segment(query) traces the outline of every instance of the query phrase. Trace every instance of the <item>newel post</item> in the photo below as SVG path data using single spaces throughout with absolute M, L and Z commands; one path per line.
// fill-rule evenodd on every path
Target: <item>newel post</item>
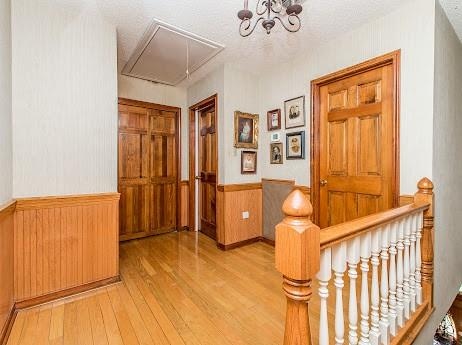
M 312 292 L 311 283 L 320 268 L 320 228 L 312 223 L 310 219 L 313 211 L 312 206 L 306 195 L 299 190 L 294 190 L 285 201 L 282 208 L 285 215 L 283 221 L 276 226 L 275 245 L 275 255 L 276 269 L 283 274 L 283 289 L 287 298 L 287 308 L 284 341 L 284 345 L 312 345 L 308 307 Z
M 434 187 L 432 181 L 427 178 L 424 178 L 418 182 L 418 190 L 414 197 L 414 201 L 416 204 L 421 203 L 429 203 L 430 207 L 424 212 L 423 216 L 422 239 L 421 238 L 422 264 L 421 272 L 422 278 L 422 286 L 424 298 L 430 301 L 431 306 L 433 306 L 433 292 L 434 252 L 434 198 L 433 189 Z

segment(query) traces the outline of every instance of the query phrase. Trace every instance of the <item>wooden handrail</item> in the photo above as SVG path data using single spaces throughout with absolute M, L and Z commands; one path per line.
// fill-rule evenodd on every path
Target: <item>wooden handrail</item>
M 430 206 L 430 203 L 424 201 L 416 203 L 370 215 L 350 221 L 329 227 L 321 230 L 320 238 L 321 250 L 327 248 L 334 246 L 334 245 L 352 238 L 399 219 L 407 215 L 415 213 L 423 210 L 427 210 Z

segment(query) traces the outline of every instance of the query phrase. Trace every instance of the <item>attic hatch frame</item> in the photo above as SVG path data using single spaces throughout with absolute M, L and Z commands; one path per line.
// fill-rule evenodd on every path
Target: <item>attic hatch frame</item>
M 188 67 L 190 75 L 209 61 L 223 50 L 224 50 L 225 46 L 213 41 L 161 21 L 155 18 L 143 35 L 121 72 L 122 75 L 166 85 L 175 86 L 187 78 L 186 69 L 184 74 L 173 82 L 160 79 L 161 78 L 151 78 L 132 72 L 139 60 L 161 28 L 163 29 L 183 37 L 187 40 L 185 45 L 185 55 L 186 53 L 186 45 L 190 44 L 189 40 L 191 40 L 210 47 L 214 50 L 194 65 Z

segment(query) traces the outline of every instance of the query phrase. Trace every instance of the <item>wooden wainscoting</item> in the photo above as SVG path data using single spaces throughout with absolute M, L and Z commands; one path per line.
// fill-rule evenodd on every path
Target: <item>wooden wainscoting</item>
M 118 252 L 119 248 L 118 213 L 119 193 L 103 194 L 62 197 L 53 197 L 18 199 L 14 220 L 15 224 L 14 237 L 14 293 L 18 308 L 41 303 L 66 295 L 93 288 L 99 285 L 118 280 Z
M 189 220 L 189 182 L 190 181 L 186 180 L 185 181 L 181 181 L 180 186 L 180 226 L 183 230 L 188 228 Z
M 0 333 L 0 344 L 3 344 L 5 339 L 12 324 L 14 300 L 14 254 L 13 250 L 14 246 L 14 213 L 16 205 L 14 201 L 6 205 L 0 207 Z
M 221 249 L 229 249 L 234 248 L 252 241 L 259 241 L 262 237 L 262 187 L 261 183 L 248 183 L 244 184 L 220 185 L 217 188 L 217 240 L 218 244 Z M 249 219 L 243 219 L 242 212 L 249 211 Z

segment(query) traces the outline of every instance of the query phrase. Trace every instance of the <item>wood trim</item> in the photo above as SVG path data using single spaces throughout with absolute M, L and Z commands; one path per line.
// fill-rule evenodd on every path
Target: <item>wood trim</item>
M 260 241 L 274 247 L 275 245 L 275 240 L 272 240 L 264 237 L 260 237 Z
M 215 121 L 216 133 L 215 137 L 216 143 L 216 159 L 217 163 L 216 182 L 218 184 L 219 178 L 218 149 L 219 138 L 218 100 L 218 93 L 211 96 L 189 107 L 189 209 L 189 224 L 188 226 L 191 231 L 195 230 L 195 184 L 195 162 L 196 156 L 195 147 L 196 135 L 195 131 L 196 117 L 196 111 L 206 106 L 214 104 L 215 112 Z
M 260 183 L 247 183 L 243 184 L 239 184 L 219 185 L 217 186 L 217 190 L 221 192 L 231 192 L 242 191 L 251 190 L 262 189 L 262 184 Z
M 414 201 L 414 196 L 410 195 L 401 195 L 399 198 L 399 205 L 402 206 L 412 204 Z
M 297 189 L 301 191 L 305 194 L 309 196 L 310 198 L 311 194 L 311 188 L 307 186 L 298 185 L 294 185 L 293 190 Z
M 320 179 L 320 144 L 319 140 L 320 128 L 320 111 L 319 107 L 320 99 L 320 88 L 324 85 L 344 79 L 364 72 L 391 64 L 393 66 L 394 88 L 393 142 L 394 147 L 393 152 L 393 161 L 395 165 L 392 179 L 393 199 L 394 208 L 399 205 L 400 168 L 399 159 L 399 149 L 400 89 L 400 62 L 401 50 L 397 50 L 392 52 L 341 70 L 316 79 L 311 82 L 311 112 L 312 116 L 311 129 L 311 160 L 310 164 L 311 176 L 311 199 L 314 211 L 313 215 L 315 224 L 319 224 L 319 215 L 320 203 L 319 199 L 320 189 L 319 183 Z
M 17 201 L 15 200 L 12 201 L 6 204 L 0 206 L 0 221 L 1 221 L 8 216 L 13 214 L 15 212 L 17 204 Z
M 261 237 L 257 237 L 255 238 L 249 239 L 242 241 L 226 245 L 221 243 L 218 243 L 217 241 L 217 247 L 222 250 L 225 251 L 226 251 L 241 247 L 251 244 L 261 241 Z
M 363 217 L 326 228 L 321 231 L 321 250 L 327 248 L 331 247 L 337 243 L 344 242 L 353 237 L 360 236 L 363 232 L 367 232 L 384 224 L 393 221 L 411 213 L 422 211 L 429 209 L 430 205 L 429 203 L 414 204 L 408 205 Z
M 104 193 L 102 194 L 90 194 L 80 195 L 58 196 L 37 197 L 27 198 L 21 198 L 17 199 L 16 211 L 28 210 L 59 207 L 80 206 L 98 204 L 102 202 L 117 201 L 121 198 L 119 193 Z
M 28 308 L 32 307 L 74 295 L 96 289 L 101 287 L 120 282 L 121 280 L 119 276 L 109 278 L 105 279 L 94 282 L 79 286 L 56 292 L 51 293 L 41 296 L 17 302 L 15 305 L 15 309 L 19 310 Z
M 262 178 L 262 183 L 264 182 L 276 184 L 283 184 L 294 185 L 295 183 L 295 181 L 293 180 L 275 179 Z
M 0 345 L 6 345 L 8 341 L 9 336 L 13 327 L 18 311 L 15 307 L 14 304 L 10 311 L 9 316 L 0 334 Z
M 397 334 L 392 340 L 390 344 L 391 345 L 412 344 L 434 311 L 434 308 L 430 308 L 430 301 L 424 301 L 422 305 L 419 306 L 415 312 L 413 312 L 410 319 L 405 321 L 404 327 L 400 328 Z
M 181 112 L 181 108 L 179 107 L 164 105 L 149 102 L 143 101 L 124 98 L 119 97 L 118 100 L 118 104 L 133 106 L 144 107 L 144 108 L 160 110 L 168 111 Z

